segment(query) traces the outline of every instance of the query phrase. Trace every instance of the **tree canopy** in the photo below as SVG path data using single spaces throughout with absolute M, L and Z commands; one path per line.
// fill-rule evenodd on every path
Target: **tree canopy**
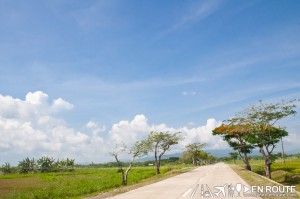
M 169 150 L 172 145 L 178 144 L 179 141 L 183 139 L 182 138 L 180 135 L 180 132 L 179 132 L 172 134 L 168 132 L 159 132 L 151 131 L 148 137 L 147 141 L 150 147 L 150 150 L 154 152 L 156 169 L 156 174 L 160 174 L 160 162 L 161 158 L 166 151 Z

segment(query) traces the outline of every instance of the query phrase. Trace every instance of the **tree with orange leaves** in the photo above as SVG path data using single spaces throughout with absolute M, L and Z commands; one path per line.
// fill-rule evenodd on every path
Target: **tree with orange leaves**
M 219 127 L 218 127 L 213 130 L 213 135 L 220 135 L 223 139 L 225 141 L 235 150 L 239 152 L 238 153 L 245 164 L 246 168 L 251 171 L 251 166 L 249 162 L 248 156 L 247 154 L 251 153 L 252 149 L 256 147 L 255 146 L 247 141 L 247 139 L 251 132 L 251 130 L 250 126 L 246 125 L 223 125 Z

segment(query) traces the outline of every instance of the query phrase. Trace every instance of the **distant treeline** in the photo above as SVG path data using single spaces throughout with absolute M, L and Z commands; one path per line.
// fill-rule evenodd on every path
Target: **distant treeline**
M 183 156 L 181 157 L 170 157 L 166 159 L 161 159 L 161 166 L 168 165 L 187 164 L 192 164 L 192 160 L 190 159 L 183 158 Z M 79 168 L 109 168 L 118 167 L 118 166 L 117 162 L 109 162 L 105 163 L 101 163 L 81 164 L 77 164 L 76 167 Z M 155 166 L 155 161 L 153 160 L 146 160 L 148 161 L 136 162 L 135 162 L 133 166 L 135 167 L 146 166 Z M 219 161 L 220 160 L 216 157 L 210 155 L 209 157 L 202 160 L 203 161 L 199 160 L 200 164 L 211 164 Z M 124 162 L 122 163 L 125 168 L 127 166 L 131 163 L 127 162 Z
M 36 160 L 33 157 L 32 159 L 28 158 L 28 157 L 20 161 L 19 162 L 18 166 L 16 167 L 11 166 L 10 163 L 7 162 L 3 165 L 0 168 L 3 174 L 16 173 L 18 172 L 24 174 L 42 172 L 40 173 L 47 172 L 57 172 L 74 171 L 75 164 L 75 160 L 67 158 L 68 159 L 56 160 L 51 157 L 44 156 Z
M 118 167 L 118 166 L 117 162 L 109 162 L 105 163 L 96 163 L 98 164 L 93 163 L 86 165 L 79 165 L 81 164 L 76 165 L 76 167 L 81 168 L 109 168 Z M 171 157 L 167 159 L 162 159 L 161 161 L 161 165 L 173 165 L 178 164 L 179 158 L 180 157 Z M 135 161 L 134 166 L 153 166 L 155 165 L 155 161 L 153 160 L 149 160 L 147 161 L 140 162 L 136 162 Z M 123 166 L 127 166 L 131 163 L 127 162 L 123 162 Z
M 300 153 L 292 154 L 287 154 L 285 153 L 283 157 L 281 152 L 280 152 L 276 154 L 273 154 L 273 158 L 274 160 L 282 158 L 282 157 L 287 158 L 300 158 Z M 249 156 L 249 160 L 263 160 L 263 157 L 258 155 L 251 155 L 253 156 Z M 221 161 L 228 161 L 232 160 L 232 157 L 228 156 L 229 157 L 225 157 L 217 158 Z

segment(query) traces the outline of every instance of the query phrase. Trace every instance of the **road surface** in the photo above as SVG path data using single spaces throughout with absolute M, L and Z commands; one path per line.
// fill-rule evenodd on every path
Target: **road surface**
M 217 163 L 219 164 L 212 165 L 202 166 L 183 174 L 178 175 L 156 183 L 142 187 L 136 189 L 110 198 L 111 199 L 188 199 L 192 198 L 196 199 L 201 198 L 231 198 L 238 197 L 239 195 L 243 197 L 244 191 L 246 195 L 250 191 L 247 191 L 247 187 L 251 187 L 242 179 L 227 165 L 223 163 Z M 237 184 L 242 185 L 239 191 Z M 252 197 L 244 197 L 249 199 Z

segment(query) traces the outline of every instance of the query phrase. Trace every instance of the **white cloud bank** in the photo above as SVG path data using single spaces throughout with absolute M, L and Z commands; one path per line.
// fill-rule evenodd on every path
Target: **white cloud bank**
M 168 131 L 172 133 L 181 132 L 184 139 L 177 145 L 172 148 L 172 153 L 179 152 L 189 143 L 201 142 L 207 144 L 206 149 L 221 149 L 228 148 L 228 145 L 218 137 L 212 135 L 212 130 L 222 123 L 214 119 L 208 119 L 205 125 L 197 127 L 186 127 L 176 128 L 170 127 L 165 124 L 149 124 L 148 119 L 143 115 L 137 115 L 131 120 L 123 120 L 115 124 L 106 132 L 106 127 L 89 120 L 84 129 L 88 132 L 82 132 L 68 126 L 65 121 L 55 114 L 60 111 L 64 111 L 72 109 L 74 105 L 60 98 L 56 99 L 49 103 L 49 99 L 47 94 L 40 91 L 26 94 L 25 100 L 17 99 L 10 96 L 4 96 L 0 95 L 0 152 L 0 165 L 7 161 L 14 164 L 18 161 L 28 156 L 37 158 L 44 155 L 48 155 L 57 158 L 75 158 L 77 163 L 84 163 L 113 161 L 113 158 L 109 156 L 109 152 L 113 151 L 114 145 L 123 143 L 129 146 L 138 140 L 146 139 L 150 131 Z M 300 136 L 297 134 L 292 134 L 285 139 L 287 144 L 298 144 L 294 141 Z M 97 134 L 101 131 L 101 136 Z
M 190 143 L 200 142 L 203 143 L 207 143 L 207 148 L 212 149 L 218 149 L 227 148 L 227 144 L 218 137 L 212 135 L 212 130 L 222 124 L 214 119 L 208 119 L 206 125 L 194 128 L 184 127 L 178 128 L 168 127 L 166 124 L 152 125 L 149 124 L 147 118 L 143 115 L 136 115 L 133 120 L 129 121 L 121 121 L 118 123 L 113 125 L 111 130 L 109 133 L 111 141 L 112 139 L 116 143 L 124 143 L 129 145 L 134 143 L 137 140 L 145 139 L 150 131 L 168 131 L 172 133 L 180 132 L 184 139 L 180 142 L 176 149 L 182 149 L 186 145 Z
M 75 158 L 80 161 L 90 161 L 96 153 L 104 149 L 104 141 L 101 137 L 94 135 L 90 136 L 67 126 L 64 120 L 59 118 L 56 118 L 55 113 L 65 110 L 69 110 L 73 108 L 72 104 L 60 98 L 56 99 L 50 104 L 48 100 L 48 95 L 40 91 L 26 94 L 25 100 L 16 99 L 9 96 L 4 96 L 0 95 L 0 151 L 2 161 L 11 161 L 15 163 L 20 159 L 16 158 L 35 157 L 46 155 L 53 156 L 59 158 L 67 158 L 65 157 Z

